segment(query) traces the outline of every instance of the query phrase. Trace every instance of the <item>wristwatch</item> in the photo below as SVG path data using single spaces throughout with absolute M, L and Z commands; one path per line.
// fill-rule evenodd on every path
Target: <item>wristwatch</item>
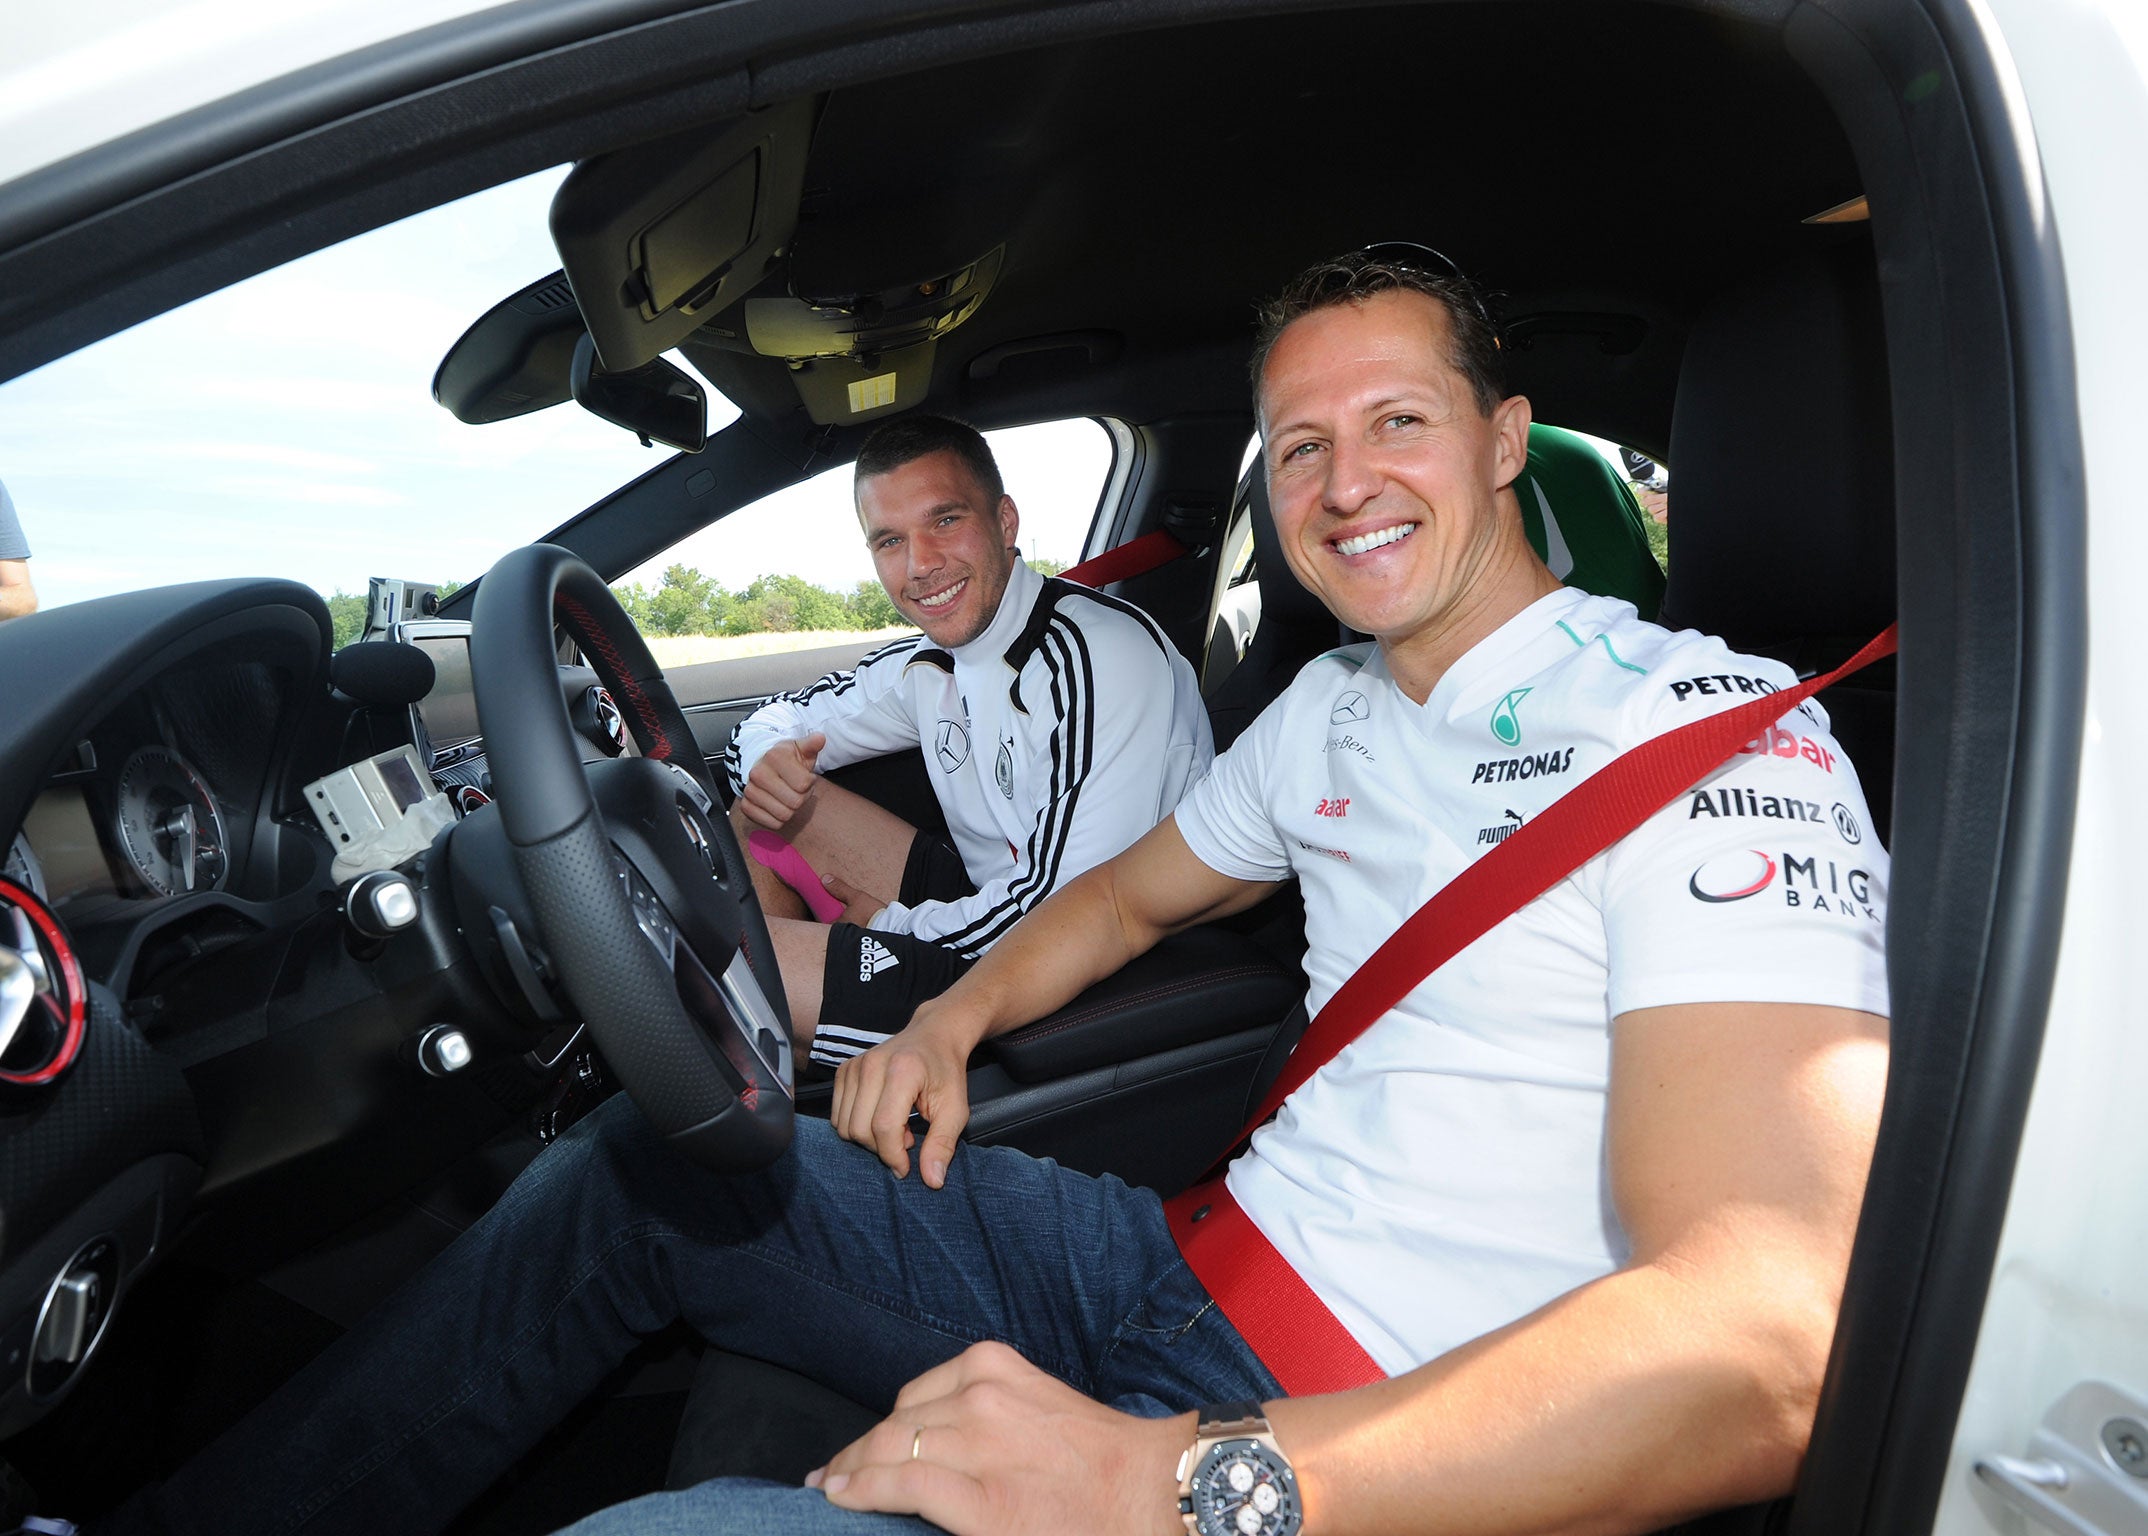
M 1196 1440 L 1178 1461 L 1179 1512 L 1190 1536 L 1296 1536 L 1302 1526 L 1302 1510 L 1294 1472 L 1256 1401 L 1208 1406 L 1200 1411 Z

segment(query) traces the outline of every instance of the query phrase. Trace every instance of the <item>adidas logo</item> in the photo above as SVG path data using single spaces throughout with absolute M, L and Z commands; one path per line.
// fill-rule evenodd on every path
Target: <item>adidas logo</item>
M 868 982 L 878 973 L 899 964 L 898 958 L 884 946 L 870 937 L 863 937 L 860 942 L 859 959 L 859 981 Z

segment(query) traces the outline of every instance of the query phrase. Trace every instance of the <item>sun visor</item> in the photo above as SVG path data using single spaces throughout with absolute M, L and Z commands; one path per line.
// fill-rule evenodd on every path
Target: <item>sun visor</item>
M 817 103 L 810 98 L 759 110 L 711 135 L 702 129 L 584 161 L 564 180 L 551 205 L 551 232 L 599 359 L 608 371 L 632 370 L 654 359 L 757 285 L 780 257 L 794 230 Z

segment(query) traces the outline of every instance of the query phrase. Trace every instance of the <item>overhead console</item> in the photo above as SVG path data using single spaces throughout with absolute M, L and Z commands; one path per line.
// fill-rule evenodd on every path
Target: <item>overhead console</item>
M 926 274 L 868 294 L 816 301 L 786 296 L 746 298 L 743 305 L 746 338 L 755 354 L 788 361 L 799 394 L 813 420 L 820 425 L 844 424 L 914 407 L 929 391 L 937 339 L 972 316 L 991 289 L 1001 267 L 1005 247 L 997 246 L 953 272 Z

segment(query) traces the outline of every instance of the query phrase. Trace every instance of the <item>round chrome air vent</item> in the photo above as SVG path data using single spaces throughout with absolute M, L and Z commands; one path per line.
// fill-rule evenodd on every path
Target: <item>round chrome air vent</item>
M 71 944 L 50 910 L 22 884 L 0 878 L 0 1085 L 36 1089 L 59 1081 L 81 1051 L 88 1001 L 82 974 Z

